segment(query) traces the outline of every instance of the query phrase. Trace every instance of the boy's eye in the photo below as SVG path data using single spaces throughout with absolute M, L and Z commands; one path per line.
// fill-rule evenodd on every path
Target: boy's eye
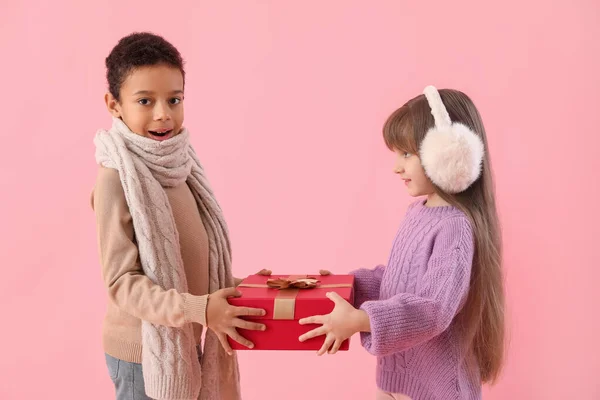
M 172 98 L 170 101 L 171 104 L 174 105 L 178 104 L 182 101 L 181 100 L 180 98 Z
M 139 102 L 138 103 L 142 105 L 146 105 L 150 104 L 150 100 L 148 99 L 141 99 L 137 101 Z
M 410 158 L 408 157 L 412 156 L 412 154 L 407 152 L 404 152 L 403 154 L 404 158 Z

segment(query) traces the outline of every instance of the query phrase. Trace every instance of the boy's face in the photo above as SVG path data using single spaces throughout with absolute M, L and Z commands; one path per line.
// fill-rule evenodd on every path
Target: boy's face
M 184 96 L 183 90 L 184 86 L 183 76 L 179 69 L 162 64 L 153 66 L 146 66 L 133 70 L 127 77 L 120 88 L 120 101 L 117 101 L 109 92 L 104 96 L 109 112 L 115 117 L 122 119 L 132 132 L 145 137 L 160 141 L 166 140 L 180 133 L 182 127 L 184 116 L 183 100 Z

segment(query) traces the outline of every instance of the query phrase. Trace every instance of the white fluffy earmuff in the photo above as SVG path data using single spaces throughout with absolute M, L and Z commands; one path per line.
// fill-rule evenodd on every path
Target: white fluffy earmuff
M 456 122 L 452 122 L 437 89 L 432 86 L 427 86 L 423 92 L 428 102 L 435 121 L 435 126 L 429 129 L 420 147 L 420 156 L 422 165 L 427 175 L 433 183 L 446 193 L 453 194 L 464 191 L 477 180 L 481 172 L 481 168 L 484 152 L 484 146 L 480 137 L 463 124 Z

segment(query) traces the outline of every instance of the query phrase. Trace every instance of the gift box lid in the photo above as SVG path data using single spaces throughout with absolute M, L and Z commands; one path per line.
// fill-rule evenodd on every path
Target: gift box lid
M 353 289 L 354 281 L 354 275 L 273 275 L 269 276 L 257 275 L 251 275 L 243 280 L 237 289 L 242 293 L 241 297 L 227 299 L 231 305 L 265 309 L 267 315 L 260 317 L 247 317 L 251 319 L 273 319 L 296 320 L 310 316 L 328 314 L 334 309 L 334 303 L 326 297 L 326 293 L 332 291 L 337 293 L 352 305 L 354 293 Z M 277 289 L 268 287 L 266 282 L 270 279 L 297 279 L 302 277 L 313 278 L 319 281 L 315 288 L 303 289 Z

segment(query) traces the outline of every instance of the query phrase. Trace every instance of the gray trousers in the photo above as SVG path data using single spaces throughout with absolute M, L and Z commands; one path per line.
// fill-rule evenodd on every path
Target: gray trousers
M 116 400 L 151 400 L 151 398 L 145 395 L 144 382 L 141 364 L 129 362 L 118 359 L 106 354 L 106 361 L 110 377 L 115 387 L 116 396 Z
M 116 400 L 153 400 L 145 394 L 142 365 L 140 364 L 124 361 L 105 354 L 106 362 L 110 377 L 115 387 Z M 201 358 L 201 347 L 198 345 L 198 353 L 199 361 Z

